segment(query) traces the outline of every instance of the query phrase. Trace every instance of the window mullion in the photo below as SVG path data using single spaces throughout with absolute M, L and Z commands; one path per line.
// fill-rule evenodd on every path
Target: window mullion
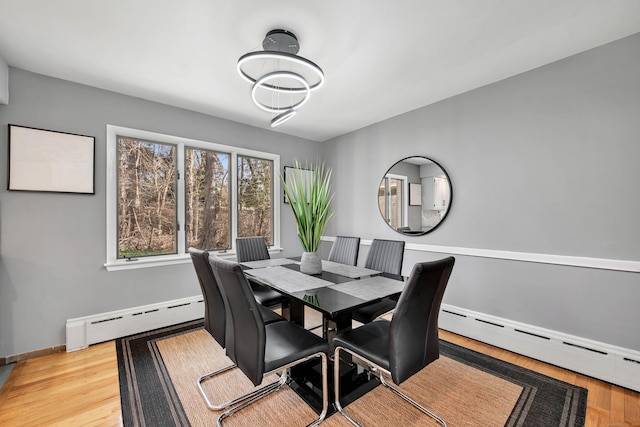
M 177 203 L 176 222 L 177 220 L 176 228 L 177 248 L 178 254 L 186 253 L 186 206 L 185 175 L 185 145 L 182 143 L 178 143 L 176 147 L 177 152 L 176 155 L 176 195 Z
M 231 215 L 231 225 L 230 234 L 231 232 L 230 243 L 231 251 L 236 252 L 236 239 L 238 235 L 238 153 L 234 151 L 231 155 L 229 168 L 231 181 L 230 197 Z
M 279 158 L 273 158 L 272 195 L 272 205 L 273 227 L 273 243 L 274 247 L 279 248 L 281 244 L 280 241 L 280 200 L 281 202 L 280 193 L 280 163 Z

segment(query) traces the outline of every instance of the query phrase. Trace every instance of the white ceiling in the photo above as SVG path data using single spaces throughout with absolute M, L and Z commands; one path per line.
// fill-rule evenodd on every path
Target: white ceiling
M 269 2 L 261 0 L 0 0 L 0 55 L 9 66 L 160 102 L 268 129 L 271 115 L 259 109 L 251 102 L 250 87 L 236 72 L 236 60 L 245 53 L 259 49 L 267 31 L 280 27 L 296 34 L 301 46 L 299 54 L 323 67 L 326 84 L 312 95 L 299 114 L 274 131 L 322 141 L 615 40 L 640 32 L 640 0 L 276 0 Z

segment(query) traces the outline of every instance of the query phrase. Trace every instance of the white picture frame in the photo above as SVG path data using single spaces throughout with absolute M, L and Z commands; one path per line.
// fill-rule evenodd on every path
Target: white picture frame
M 313 170 L 299 168 L 300 173 L 304 180 L 307 187 L 308 193 L 310 188 L 313 174 Z M 295 170 L 298 168 L 286 166 L 284 168 L 284 179 L 286 184 L 287 177 L 287 173 L 289 173 L 291 178 L 295 172 Z M 285 192 L 284 197 L 284 203 L 289 204 L 288 199 Z
M 7 189 L 13 191 L 53 192 L 66 193 L 95 194 L 95 137 L 40 129 L 9 124 L 9 134 L 8 175 Z
M 409 206 L 422 206 L 422 185 L 418 183 L 409 183 Z

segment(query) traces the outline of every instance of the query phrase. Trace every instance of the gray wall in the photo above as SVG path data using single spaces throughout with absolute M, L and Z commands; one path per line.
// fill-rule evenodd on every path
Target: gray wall
M 64 344 L 66 319 L 197 295 L 200 290 L 191 264 L 112 272 L 105 271 L 106 177 L 105 139 L 106 124 L 110 124 L 281 154 L 281 166 L 293 165 L 293 158 L 315 160 L 320 154 L 321 144 L 94 88 L 10 68 L 10 103 L 0 106 L 0 173 L 3 181 L 0 192 L 0 358 Z M 7 143 L 7 123 L 86 135 L 96 136 L 96 195 L 14 192 L 6 191 Z M 281 235 L 285 255 L 297 255 L 302 251 L 295 232 L 291 214 L 279 195 L 283 227 Z
M 10 69 L 10 105 L 0 105 L 0 171 L 5 178 L 8 123 L 96 136 L 96 195 L 7 192 L 5 180 L 0 191 L 0 358 L 65 343 L 65 319 L 196 295 L 200 292 L 190 264 L 113 272 L 105 271 L 105 125 L 110 124 L 280 153 L 282 166 L 292 164 L 292 157 L 314 159 L 320 154 L 334 170 L 337 214 L 326 235 L 360 235 L 363 239 L 380 238 L 403 239 L 410 243 L 640 261 L 640 201 L 638 160 L 640 156 L 640 34 L 386 121 L 321 144 L 85 86 Z M 459 256 L 444 303 L 640 351 L 640 275 L 632 273 L 464 256 Z M 381 178 L 394 161 L 413 155 L 429 156 L 447 168 L 453 183 L 453 203 L 446 221 L 432 233 L 419 237 L 402 236 L 387 228 L 379 213 L 375 194 Z M 301 251 L 290 212 L 282 206 L 282 243 L 285 255 L 298 255 Z M 443 254 L 408 251 L 405 257 L 405 275 L 416 261 L 438 258 Z M 366 246 L 361 249 L 361 264 L 368 250 Z
M 640 33 L 630 37 L 339 137 L 325 144 L 325 159 L 334 169 L 335 187 L 353 189 L 336 195 L 337 216 L 326 235 L 357 235 L 365 239 L 379 238 L 404 239 L 409 243 L 636 261 L 640 261 L 640 46 Z M 640 274 L 633 273 L 464 256 L 459 255 L 444 302 L 459 307 L 640 351 Z M 396 161 L 409 156 L 427 156 L 439 162 L 450 174 L 453 188 L 452 208 L 444 223 L 432 233 L 419 237 L 402 236 L 389 229 L 380 218 L 376 202 L 377 186 L 387 169 Z M 407 275 L 414 262 L 443 255 L 408 250 L 403 269 Z

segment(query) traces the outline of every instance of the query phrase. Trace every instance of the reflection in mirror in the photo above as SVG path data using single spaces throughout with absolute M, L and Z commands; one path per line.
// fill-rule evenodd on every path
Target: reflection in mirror
M 437 162 L 425 157 L 411 157 L 399 161 L 389 169 L 381 181 L 378 192 L 378 202 L 381 215 L 390 227 L 403 234 L 410 235 L 422 235 L 434 230 L 445 218 L 450 208 L 452 188 L 450 180 L 445 170 Z

